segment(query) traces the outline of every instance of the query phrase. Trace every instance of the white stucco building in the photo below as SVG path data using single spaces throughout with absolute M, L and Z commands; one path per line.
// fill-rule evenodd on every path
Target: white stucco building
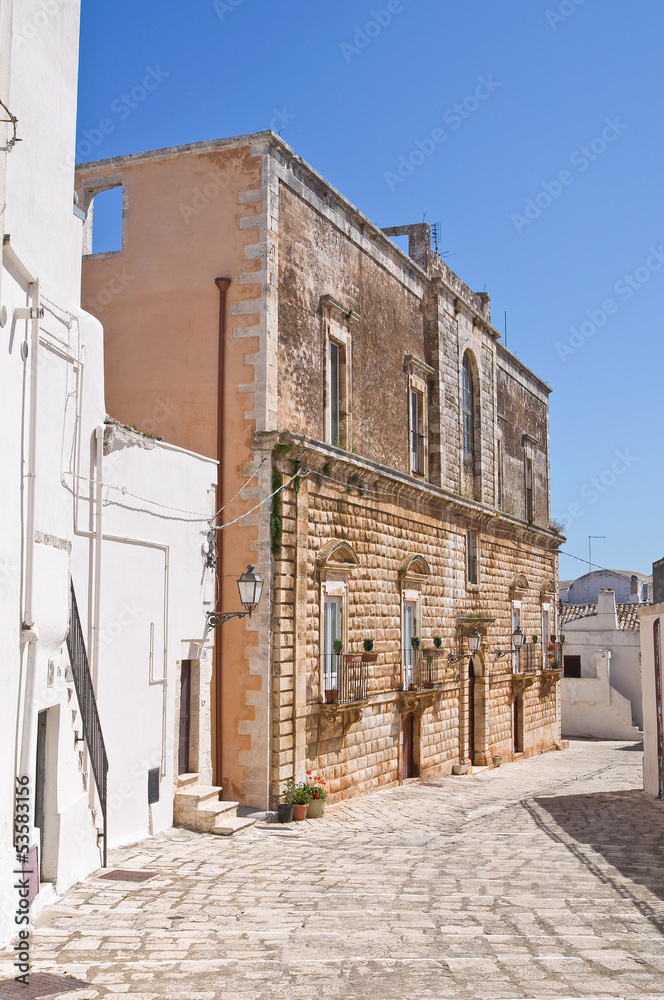
M 662 632 L 664 628 L 664 603 L 658 603 L 638 609 L 640 619 L 642 682 L 643 686 L 644 736 L 643 783 L 644 790 L 660 799 L 664 798 L 664 686 Z
M 20 842 L 37 860 L 33 910 L 100 865 L 104 848 L 137 840 L 172 823 L 174 778 L 177 771 L 180 684 L 185 668 L 192 687 L 191 759 L 202 772 L 209 771 L 209 651 L 198 642 L 214 598 L 208 533 L 214 512 L 216 463 L 106 419 L 103 374 L 103 327 L 80 307 L 82 215 L 73 203 L 75 130 L 80 0 L 47 5 L 30 0 L 1 0 L 0 19 L 0 117 L 17 119 L 0 126 L 0 204 L 4 204 L 0 269 L 0 319 L 3 359 L 0 369 L 0 457 L 3 484 L 0 527 L 0 943 L 15 935 L 15 790 L 19 779 L 30 788 L 21 814 Z M 106 839 L 99 790 L 104 752 L 107 758 Z M 71 611 L 72 587 L 81 621 Z
M 617 604 L 613 590 L 600 590 L 597 603 L 579 605 L 561 604 L 560 629 L 565 636 L 562 689 L 562 735 L 615 739 L 640 739 L 643 722 L 641 683 L 638 606 L 632 603 Z
M 579 605 L 588 604 L 597 604 L 600 590 L 614 590 L 616 603 L 647 603 L 652 600 L 652 576 L 630 571 L 603 569 L 597 569 L 574 580 L 559 581 L 560 600 L 564 603 Z

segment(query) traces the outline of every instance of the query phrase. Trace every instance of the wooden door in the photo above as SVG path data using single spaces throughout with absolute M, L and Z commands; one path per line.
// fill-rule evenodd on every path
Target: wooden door
M 513 706 L 513 749 L 515 754 L 522 752 L 521 737 L 521 724 L 519 700 L 518 697 L 514 699 Z
M 471 658 L 469 665 L 468 698 L 468 757 L 471 763 L 474 763 L 475 753 L 475 679 L 473 662 Z
M 178 774 L 189 773 L 190 725 L 191 695 L 191 661 L 183 660 L 181 667 L 180 707 L 179 726 Z
M 414 718 L 413 714 L 408 714 L 403 719 L 403 762 L 402 775 L 404 779 L 411 778 L 414 774 Z

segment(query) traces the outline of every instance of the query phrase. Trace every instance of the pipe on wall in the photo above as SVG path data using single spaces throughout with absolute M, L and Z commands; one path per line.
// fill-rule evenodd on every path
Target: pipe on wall
M 217 396 L 218 407 L 217 420 L 217 458 L 218 462 L 217 493 L 217 511 L 224 505 L 224 470 L 223 453 L 224 449 L 225 355 L 226 311 L 226 295 L 231 282 L 230 278 L 218 277 L 214 280 L 219 292 L 218 353 L 218 373 Z M 215 751 L 216 773 L 214 779 L 218 785 L 223 785 L 222 694 L 222 649 L 221 634 L 215 631 L 214 654 L 215 693 L 216 746 Z M 218 540 L 216 577 L 217 579 L 215 607 L 219 607 L 223 592 L 223 533 L 219 531 L 217 535 Z

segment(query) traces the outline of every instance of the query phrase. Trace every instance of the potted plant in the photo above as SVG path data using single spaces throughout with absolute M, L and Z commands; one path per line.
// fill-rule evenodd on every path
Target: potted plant
M 325 689 L 325 700 L 327 704 L 336 704 L 338 701 L 338 691 L 337 687 L 332 689 Z
M 551 634 L 550 637 L 550 641 L 552 644 L 556 644 L 557 640 L 557 636 L 555 634 Z
M 412 649 L 416 650 L 420 648 L 420 637 L 416 635 L 413 635 L 410 640 Z
M 535 645 L 538 641 L 538 635 L 532 635 L 532 641 Z
M 308 802 L 306 818 L 318 818 L 324 814 L 325 802 L 328 794 L 324 780 L 318 775 L 313 776 L 311 771 L 307 771 L 307 778 L 308 792 L 310 797 Z
M 565 635 L 563 634 L 562 633 L 559 637 L 559 641 L 561 644 L 565 643 L 566 639 Z
M 332 644 L 334 652 L 338 655 L 343 651 L 343 640 L 339 639 L 334 639 Z
M 442 637 L 440 636 L 435 636 L 434 635 L 433 640 L 434 647 L 439 651 L 442 647 Z
M 307 810 L 310 796 L 309 791 L 309 785 L 307 781 L 302 783 L 294 783 L 292 791 L 293 813 L 293 818 L 297 821 L 301 821 L 306 818 Z
M 364 653 L 363 651 L 362 658 L 363 662 L 376 662 L 378 654 L 373 651 L 374 647 L 374 640 L 368 636 L 363 639 Z
M 279 823 L 290 823 L 293 819 L 293 791 L 295 787 L 295 783 L 293 779 L 289 778 L 286 783 L 282 796 L 285 802 L 278 804 L 277 810 L 278 816 Z

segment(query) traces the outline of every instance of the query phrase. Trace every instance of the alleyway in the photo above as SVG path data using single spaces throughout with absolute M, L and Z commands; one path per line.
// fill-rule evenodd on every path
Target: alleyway
M 420 1000 L 426 998 L 664 997 L 664 806 L 641 793 L 641 752 L 631 744 L 574 742 L 568 752 L 552 753 L 470 776 L 413 783 L 332 807 L 325 818 L 288 828 L 261 826 L 230 840 L 173 829 L 132 849 L 111 852 L 109 866 L 158 873 L 144 883 L 114 882 L 91 877 L 42 915 L 31 940 L 36 970 L 72 974 L 94 985 L 71 996 L 94 998 L 126 993 L 137 998 L 342 1000 Z M 0 970 L 3 978 L 14 974 L 6 952 Z

